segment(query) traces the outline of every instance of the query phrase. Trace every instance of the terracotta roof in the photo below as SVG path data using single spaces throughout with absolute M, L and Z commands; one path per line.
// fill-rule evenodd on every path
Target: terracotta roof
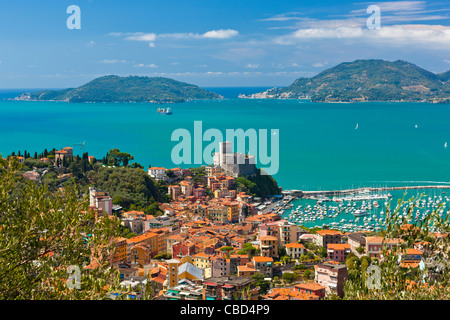
M 331 244 L 327 244 L 327 249 L 338 250 L 343 250 L 350 249 L 350 244 L 346 243 L 333 244 L 329 243 Z
M 407 254 L 422 255 L 423 253 L 422 251 L 417 249 L 410 248 L 409 249 L 408 248 L 406 252 Z
M 316 283 L 312 282 L 313 283 L 305 283 L 297 284 L 296 283 L 295 288 L 299 288 L 309 290 L 315 291 L 324 289 L 326 288 Z
M 264 236 L 259 238 L 261 239 L 259 240 L 278 240 L 278 238 L 271 236 Z
M 253 260 L 256 262 L 273 262 L 273 258 L 271 257 L 255 256 L 254 255 Z
M 290 248 L 301 248 L 305 249 L 304 245 L 300 243 L 290 243 L 285 245 L 287 246 L 285 247 Z
M 334 230 L 320 230 L 316 231 L 316 233 L 322 236 L 327 235 L 342 235 L 342 232 Z

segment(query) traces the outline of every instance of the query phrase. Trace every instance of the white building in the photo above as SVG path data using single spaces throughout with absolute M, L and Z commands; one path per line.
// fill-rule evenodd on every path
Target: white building
M 102 210 L 103 213 L 107 213 L 108 215 L 112 215 L 112 199 L 108 194 L 108 193 L 101 191 L 99 191 L 92 187 L 89 187 L 89 191 L 90 205 L 91 207 L 95 207 L 100 210 Z
M 162 180 L 167 178 L 166 171 L 166 169 L 162 167 L 149 167 L 148 172 L 148 173 L 152 178 Z

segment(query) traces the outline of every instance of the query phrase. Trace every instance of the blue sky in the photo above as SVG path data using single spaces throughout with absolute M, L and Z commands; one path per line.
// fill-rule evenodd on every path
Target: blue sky
M 206 0 L 190 1 L 173 0 L 169 1 L 59 0 L 0 0 L 0 88 L 55 88 L 76 87 L 104 74 L 161 76 L 191 83 L 204 87 L 225 86 L 287 86 L 299 77 L 310 77 L 341 62 L 365 59 L 405 60 L 436 73 L 450 70 L 450 1 L 391 1 L 387 2 L 325 1 Z M 68 30 L 66 22 L 70 15 L 65 11 L 69 5 L 78 5 L 81 10 L 81 29 Z M 369 29 L 365 23 L 371 14 L 366 11 L 370 5 L 380 6 L 381 29 Z

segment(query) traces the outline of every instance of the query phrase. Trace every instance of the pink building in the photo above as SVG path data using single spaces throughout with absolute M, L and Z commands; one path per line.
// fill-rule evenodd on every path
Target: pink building
M 326 293 L 336 294 L 341 297 L 343 297 L 344 293 L 343 289 L 345 281 L 348 276 L 347 266 L 334 261 L 327 261 L 327 262 L 315 265 L 315 282 L 325 288 Z
M 380 258 L 382 250 L 384 249 L 389 250 L 393 248 L 395 246 L 399 245 L 401 241 L 401 239 L 385 239 L 382 237 L 372 236 L 374 237 L 366 237 L 366 250 L 367 254 L 371 257 Z
M 350 244 L 346 243 L 344 244 L 328 244 L 327 247 L 328 258 L 334 261 L 340 262 L 344 262 L 346 257 L 351 251 Z

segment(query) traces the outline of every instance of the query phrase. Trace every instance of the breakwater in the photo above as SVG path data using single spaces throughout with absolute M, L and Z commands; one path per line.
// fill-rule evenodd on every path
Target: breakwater
M 426 189 L 450 189 L 450 185 L 426 185 L 424 186 L 408 186 L 386 187 L 370 187 L 349 189 L 339 190 L 325 190 L 313 191 L 291 190 L 285 190 L 281 193 L 285 196 L 289 196 L 299 198 L 311 198 L 333 196 L 342 196 L 352 194 L 360 194 L 377 192 L 386 191 L 403 190 Z

